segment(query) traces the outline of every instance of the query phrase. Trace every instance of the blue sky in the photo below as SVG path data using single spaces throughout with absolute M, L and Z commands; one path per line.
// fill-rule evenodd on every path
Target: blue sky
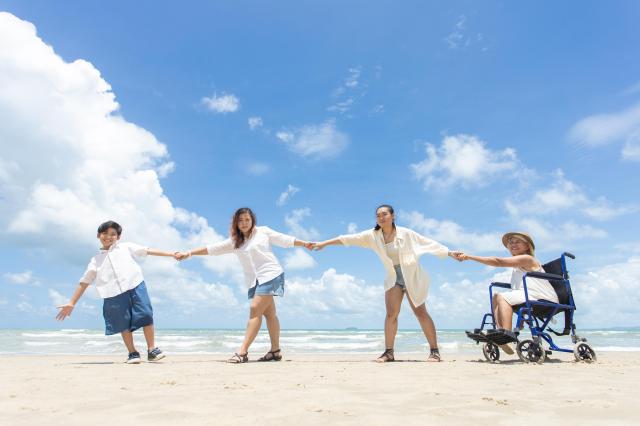
M 123 239 L 170 250 L 194 247 L 226 237 L 232 211 L 247 204 L 257 212 L 259 223 L 302 238 L 321 239 L 373 226 L 375 206 L 390 202 L 398 211 L 398 222 L 454 248 L 486 255 L 507 254 L 498 241 L 501 233 L 518 228 L 533 234 L 541 261 L 551 260 L 565 249 L 578 256 L 571 266 L 580 326 L 637 326 L 640 282 L 640 70 L 637 2 L 600 3 L 422 2 L 335 2 L 235 2 L 226 4 L 146 2 L 66 3 L 5 1 L 0 4 L 0 195 L 0 325 L 7 327 L 55 327 L 53 306 L 69 297 L 96 247 L 95 229 L 102 220 L 117 219 L 125 228 Z M 310 255 L 296 250 L 277 250 L 287 275 L 287 295 L 278 303 L 284 328 L 382 327 L 384 313 L 381 266 L 373 253 L 360 249 L 330 248 Z M 159 257 L 142 262 L 159 327 L 243 327 L 248 310 L 238 264 L 233 256 L 177 263 Z M 433 278 L 428 305 L 438 327 L 474 327 L 487 305 L 486 283 L 506 277 L 505 271 L 425 257 L 421 262 Z M 101 328 L 100 302 L 90 290 L 66 327 Z M 408 311 L 402 313 L 400 327 L 416 328 L 415 320 Z

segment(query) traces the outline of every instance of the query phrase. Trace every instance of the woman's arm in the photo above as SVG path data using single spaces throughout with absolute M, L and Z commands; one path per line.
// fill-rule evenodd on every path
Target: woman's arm
M 518 267 L 527 270 L 537 268 L 538 264 L 537 260 L 533 257 L 529 255 L 521 255 L 509 257 L 487 257 L 471 255 L 464 253 L 459 253 L 453 257 L 461 261 L 472 260 L 489 266 L 500 267 Z
M 332 245 L 344 245 L 339 236 L 335 238 L 331 239 L 320 242 L 311 243 L 314 250 L 320 250 L 327 246 Z
M 207 247 L 200 247 L 202 248 L 198 248 L 191 250 L 183 252 L 176 252 L 172 255 L 178 260 L 183 260 L 188 258 L 194 255 L 208 255 L 209 253 Z

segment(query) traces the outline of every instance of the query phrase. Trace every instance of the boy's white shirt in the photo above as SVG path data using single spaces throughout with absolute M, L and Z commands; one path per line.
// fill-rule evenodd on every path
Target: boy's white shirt
M 447 247 L 435 241 L 423 236 L 412 230 L 397 226 L 394 243 L 398 249 L 401 269 L 403 275 L 407 293 L 414 306 L 419 306 L 426 302 L 430 281 L 429 275 L 421 267 L 419 263 L 419 257 L 424 254 L 431 254 L 441 257 L 446 257 L 449 251 Z M 371 249 L 378 255 L 386 270 L 384 285 L 385 291 L 394 287 L 397 278 L 393 263 L 386 251 L 382 230 L 376 231 L 372 229 L 355 234 L 339 235 L 339 239 L 344 246 L 357 246 Z
M 126 242 L 115 242 L 108 250 L 100 249 L 99 253 L 94 256 L 89 263 L 85 272 L 80 280 L 81 283 L 91 284 L 95 282 L 95 286 L 101 298 L 108 298 L 116 296 L 134 288 L 144 280 L 140 266 L 133 258 L 146 256 L 148 248 L 134 243 Z
M 265 226 L 256 226 L 251 237 L 237 250 L 234 246 L 234 241 L 230 238 L 218 243 L 212 244 L 207 246 L 207 251 L 209 255 L 220 255 L 230 253 L 235 253 L 242 265 L 245 277 L 245 286 L 249 289 L 256 285 L 256 281 L 260 284 L 270 281 L 283 273 L 283 269 L 271 249 L 271 245 L 274 245 L 286 248 L 293 247 L 295 242 L 295 237 L 280 233 Z

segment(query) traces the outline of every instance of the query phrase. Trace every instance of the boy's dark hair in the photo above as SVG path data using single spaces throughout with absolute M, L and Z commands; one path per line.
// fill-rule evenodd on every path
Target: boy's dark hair
M 122 233 L 122 229 L 121 225 L 120 225 L 114 221 L 109 221 L 102 223 L 98 228 L 97 232 L 100 234 L 107 231 L 108 229 L 113 228 L 116 232 L 119 237 Z

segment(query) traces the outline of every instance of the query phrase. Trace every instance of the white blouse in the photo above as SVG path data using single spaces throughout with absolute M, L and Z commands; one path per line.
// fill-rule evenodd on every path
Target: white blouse
M 399 262 L 404 279 L 408 296 L 416 307 L 426 302 L 430 280 L 429 275 L 420 267 L 419 257 L 424 254 L 432 254 L 441 257 L 447 257 L 449 251 L 447 247 L 435 241 L 421 235 L 412 230 L 402 227 L 396 227 L 396 238 L 394 243 L 398 250 Z M 396 273 L 394 267 L 394 263 L 387 253 L 382 232 L 371 229 L 360 233 L 338 236 L 344 246 L 357 246 L 373 249 L 382 262 L 386 270 L 384 285 L 385 291 L 391 289 L 396 283 Z
M 92 284 L 95 280 L 95 285 L 98 293 L 101 298 L 108 298 L 116 296 L 136 287 L 144 280 L 141 269 L 137 262 L 133 258 L 133 256 L 142 257 L 147 255 L 147 247 L 132 243 L 122 242 L 116 242 L 107 250 L 101 249 L 98 254 L 93 257 L 89 263 L 85 272 L 80 280 L 81 283 Z
M 230 253 L 235 253 L 242 265 L 245 277 L 245 284 L 248 289 L 271 280 L 283 273 L 283 269 L 271 249 L 271 245 L 274 245 L 286 248 L 293 247 L 295 242 L 295 237 L 277 232 L 265 226 L 256 226 L 253 232 L 249 239 L 245 240 L 244 244 L 237 250 L 234 246 L 234 241 L 230 238 L 218 243 L 207 246 L 207 251 L 209 255 L 220 255 Z

